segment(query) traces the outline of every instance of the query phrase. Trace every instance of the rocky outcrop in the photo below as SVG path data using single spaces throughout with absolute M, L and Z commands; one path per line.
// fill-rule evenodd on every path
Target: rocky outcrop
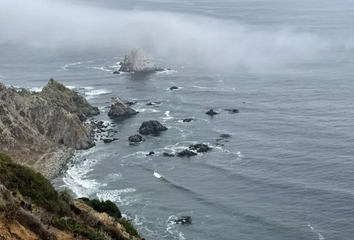
M 176 90 L 180 89 L 176 86 L 172 86 L 171 88 L 170 86 L 170 90 Z
M 0 85 L 0 149 L 22 162 L 32 166 L 38 170 L 42 170 L 43 165 L 52 159 L 56 160 L 55 165 L 64 164 L 64 160 L 58 162 L 58 159 L 69 158 L 71 150 L 78 149 L 86 149 L 95 145 L 90 136 L 90 127 L 81 121 L 89 116 L 99 114 L 98 109 L 93 107 L 87 103 L 85 99 L 63 85 L 51 79 L 40 94 L 33 94 L 29 91 L 25 89 L 20 91 Z M 48 177 L 51 174 L 42 172 Z
M 188 157 L 195 156 L 199 153 L 205 153 L 213 149 L 206 144 L 193 144 L 195 145 L 190 145 L 189 148 L 177 153 L 177 156 L 180 157 Z
M 218 114 L 220 113 L 216 112 L 212 109 L 211 109 L 205 113 L 208 114 L 206 115 L 213 116 Z
M 162 131 L 166 131 L 167 129 L 168 128 L 164 126 L 159 122 L 155 120 L 149 120 L 151 121 L 147 121 L 143 122 L 139 129 L 139 133 L 143 135 L 151 135 L 149 134 L 155 135 L 159 134 Z
M 125 56 L 124 61 L 120 63 L 120 68 L 119 70 L 114 72 L 114 74 L 118 74 L 121 72 L 151 72 L 162 71 L 166 69 L 156 66 L 148 61 L 145 56 L 144 52 L 140 49 L 133 49 L 130 54 Z
M 143 137 L 140 135 L 137 134 L 135 135 L 130 136 L 128 140 L 130 141 L 128 142 L 136 143 L 144 141 Z
M 138 112 L 131 108 L 127 106 L 117 97 L 118 98 L 113 98 L 112 97 L 110 110 L 108 114 L 109 117 L 114 118 L 128 116 L 134 115 L 138 113 Z
M 89 117 L 95 116 L 100 113 L 97 107 L 94 107 L 89 104 L 84 97 L 78 94 L 78 93 L 67 88 L 62 84 L 58 82 L 51 78 L 48 83 L 43 89 L 40 94 L 42 98 L 50 102 L 55 102 L 57 106 L 62 108 L 69 112 L 77 115 L 81 121 L 85 121 Z

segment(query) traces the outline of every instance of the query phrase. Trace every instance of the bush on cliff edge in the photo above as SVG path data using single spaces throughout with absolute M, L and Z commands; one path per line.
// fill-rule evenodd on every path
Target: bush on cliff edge
M 0 181 L 4 186 L 10 190 L 14 191 L 18 191 L 24 196 L 30 198 L 33 203 L 44 208 L 50 212 L 54 213 L 58 213 L 60 209 L 58 203 L 58 193 L 47 179 L 42 175 L 38 173 L 27 167 L 14 163 L 9 157 L 2 153 L 0 153 Z

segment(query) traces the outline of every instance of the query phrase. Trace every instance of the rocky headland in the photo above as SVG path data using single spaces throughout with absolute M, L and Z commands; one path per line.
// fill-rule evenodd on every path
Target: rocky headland
M 18 91 L 12 87 L 8 88 L 4 85 L 0 83 L 0 150 L 4 152 L 20 163 L 29 166 L 50 178 L 57 174 L 76 149 L 87 149 L 94 146 L 95 144 L 90 135 L 91 130 L 89 125 L 83 122 L 88 118 L 99 114 L 98 108 L 90 105 L 85 98 L 61 84 L 53 79 L 52 78 L 40 93 L 33 93 L 26 89 Z
M 98 122 L 92 120 L 84 122 L 89 118 L 99 114 L 98 108 L 90 105 L 85 98 L 51 78 L 48 83 L 40 93 L 33 93 L 26 89 L 20 90 L 0 84 L 0 240 L 35 240 L 39 239 L 48 240 L 72 240 L 76 239 L 103 240 L 143 240 L 128 220 L 123 218 L 117 206 L 111 201 L 101 201 L 97 199 L 75 199 L 66 191 L 56 191 L 48 179 L 58 174 L 65 166 L 75 150 L 92 148 L 95 144 L 94 140 L 98 132 L 107 133 L 106 126 L 102 121 Z M 101 139 L 105 142 L 111 142 L 118 139 Z

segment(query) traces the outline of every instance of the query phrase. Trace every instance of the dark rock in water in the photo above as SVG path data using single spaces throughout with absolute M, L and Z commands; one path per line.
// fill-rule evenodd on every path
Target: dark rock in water
M 151 151 L 147 154 L 146 155 L 146 156 L 150 156 L 156 153 L 152 151 Z
M 231 114 L 239 113 L 239 110 L 237 109 L 225 109 L 225 111 L 227 111 Z
M 181 216 L 174 220 L 173 221 L 177 224 L 187 225 L 192 224 L 192 220 L 190 216 Z
M 163 155 L 165 157 L 175 157 L 175 155 L 170 153 L 164 152 Z
M 138 142 L 142 142 L 144 140 L 142 136 L 137 134 L 138 135 L 133 135 L 129 137 L 129 142 L 136 142 L 134 143 Z
M 176 90 L 180 89 L 176 86 L 172 86 L 171 88 L 170 86 L 170 90 Z
M 139 133 L 145 135 L 154 134 L 152 135 L 157 134 L 162 131 L 166 131 L 167 129 L 168 128 L 162 125 L 162 124 L 155 120 L 149 120 L 151 121 L 147 121 L 143 122 L 139 129 Z
M 131 108 L 127 106 L 118 98 L 112 98 L 110 112 L 109 110 L 108 116 L 113 117 L 120 117 L 134 115 L 138 113 L 138 112 Z
M 189 148 L 190 150 L 194 150 L 200 153 L 204 152 L 208 152 L 208 151 L 212 150 L 212 148 L 205 144 L 197 144 L 193 145 L 190 145 Z
M 180 157 L 188 157 L 195 156 L 198 154 L 195 152 L 191 151 L 187 149 L 186 149 L 182 151 L 177 153 L 177 156 Z
M 102 139 L 104 143 L 110 143 L 119 139 L 115 138 L 112 138 L 114 139 Z
M 164 71 L 165 69 L 158 67 L 151 63 L 147 61 L 146 57 L 141 49 L 133 49 L 131 53 L 128 55 L 126 55 L 124 61 L 120 63 L 120 68 L 118 72 L 144 72 L 148 73 L 149 72 Z
M 125 102 L 125 104 L 130 106 L 136 104 L 136 102 L 128 101 L 129 102 Z
M 229 134 L 221 134 L 220 137 L 223 138 L 229 138 L 232 136 Z
M 160 102 L 150 102 L 145 105 L 150 106 L 152 106 L 157 105 L 162 103 Z
M 206 115 L 213 116 L 218 114 L 220 113 L 216 112 L 212 109 L 211 109 L 205 113 L 208 114 Z
M 114 71 L 113 74 L 120 74 L 120 71 Z
M 189 118 L 181 120 L 184 122 L 190 122 L 194 120 L 195 119 Z

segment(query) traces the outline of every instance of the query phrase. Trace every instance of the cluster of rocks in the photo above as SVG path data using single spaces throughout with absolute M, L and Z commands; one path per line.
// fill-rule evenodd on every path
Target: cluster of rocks
M 180 157 L 188 157 L 195 156 L 199 153 L 205 153 L 212 150 L 213 149 L 206 144 L 193 144 L 195 145 L 190 145 L 189 148 L 177 153 L 177 156 Z

